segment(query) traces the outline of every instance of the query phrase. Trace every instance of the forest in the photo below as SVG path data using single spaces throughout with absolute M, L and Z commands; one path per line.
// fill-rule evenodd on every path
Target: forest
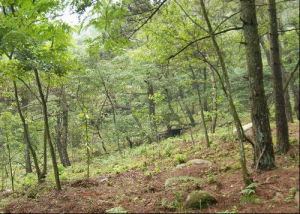
M 299 0 L 294 0 L 0 0 L 0 213 L 191 213 L 299 213 L 299 122 L 300 116 L 299 81 Z

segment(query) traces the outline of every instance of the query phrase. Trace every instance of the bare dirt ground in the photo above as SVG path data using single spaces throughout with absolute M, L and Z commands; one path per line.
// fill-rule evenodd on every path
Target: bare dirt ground
M 215 182 L 208 182 L 194 183 L 184 188 L 183 190 L 178 187 L 177 192 L 183 193 L 180 197 L 184 199 L 190 191 L 199 189 L 207 191 L 216 197 L 218 203 L 206 209 L 193 211 L 194 212 L 212 213 L 225 211 L 250 213 L 299 213 L 299 208 L 294 200 L 294 196 L 291 190 L 295 189 L 299 190 L 299 157 L 299 142 L 292 144 L 292 147 L 287 155 L 276 155 L 276 169 L 264 172 L 258 172 L 252 169 L 249 164 L 249 169 L 254 180 L 258 184 L 255 195 L 259 198 L 259 202 L 244 204 L 240 202 L 241 192 L 244 188 L 240 170 L 230 166 L 231 163 L 236 163 L 235 159 L 229 157 L 237 152 L 236 144 L 232 143 L 225 143 L 219 148 L 223 150 L 224 160 L 219 157 L 220 151 L 212 151 L 208 149 L 201 152 L 201 157 L 192 155 L 190 158 L 198 158 L 205 159 L 207 156 L 213 163 L 212 167 L 197 165 L 187 166 L 181 169 L 173 168 L 169 170 L 161 171 L 152 175 L 146 175 L 142 170 L 134 170 L 112 176 L 104 175 L 88 180 L 81 180 L 63 185 L 63 191 L 52 190 L 33 199 L 23 196 L 19 196 L 2 210 L 7 213 L 22 213 L 26 212 L 41 213 L 64 213 L 62 212 L 77 213 L 83 212 L 95 213 L 104 212 L 111 208 L 121 206 L 129 212 L 141 213 L 150 212 L 189 212 L 189 211 L 167 205 L 177 200 L 176 191 L 171 188 L 166 188 L 165 181 L 169 178 L 181 176 L 189 176 L 199 178 L 207 178 L 207 176 L 214 176 Z M 290 136 L 295 139 L 299 139 L 299 129 L 297 125 L 290 125 Z M 182 147 L 192 146 L 190 142 Z M 250 157 L 248 162 L 251 162 Z

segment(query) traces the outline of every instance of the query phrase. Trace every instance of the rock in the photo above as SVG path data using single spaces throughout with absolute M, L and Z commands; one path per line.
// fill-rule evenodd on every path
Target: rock
M 199 164 L 203 165 L 212 166 L 212 162 L 206 160 L 198 159 L 192 159 L 194 160 L 190 160 L 185 164 L 190 165 Z
M 185 208 L 188 209 L 198 210 L 199 209 L 204 209 L 213 204 L 217 203 L 217 200 L 211 195 L 207 192 L 203 191 L 193 191 L 188 195 L 186 200 L 185 203 Z
M 176 169 L 181 169 L 187 166 L 192 165 L 193 165 L 197 164 L 209 167 L 212 166 L 212 162 L 206 160 L 198 159 L 192 159 L 194 160 L 190 160 L 186 163 L 180 164 L 176 166 Z
M 243 126 L 242 127 L 244 131 L 245 132 L 246 132 L 252 128 L 253 124 L 251 123 L 249 123 Z M 235 127 L 234 132 L 236 132 L 236 128 Z
M 294 199 L 297 204 L 298 208 L 300 206 L 299 203 L 300 205 L 299 200 L 299 192 L 298 190 L 295 194 L 295 198 Z
M 187 165 L 185 164 L 180 164 L 176 166 L 176 169 L 181 169 L 185 167 Z

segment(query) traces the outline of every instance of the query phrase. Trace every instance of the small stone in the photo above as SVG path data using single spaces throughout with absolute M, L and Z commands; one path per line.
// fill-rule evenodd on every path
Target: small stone
M 185 202 L 185 208 L 188 209 L 198 210 L 199 209 L 204 209 L 213 204 L 217 203 L 217 200 L 211 195 L 207 192 L 203 191 L 192 191 L 188 196 Z

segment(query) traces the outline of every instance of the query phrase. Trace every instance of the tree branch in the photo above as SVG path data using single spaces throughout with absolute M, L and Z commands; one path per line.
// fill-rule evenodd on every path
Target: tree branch
M 137 32 L 152 19 L 152 18 L 159 10 L 167 1 L 168 0 L 163 0 L 163 1 L 151 14 L 139 27 L 135 29 L 129 37 L 129 39 Z
M 208 35 L 197 39 L 190 42 L 186 45 L 180 49 L 174 54 L 167 58 L 167 60 L 169 60 L 177 56 L 178 55 L 190 46 L 194 44 L 195 43 L 200 41 L 211 37 L 211 35 Z M 241 30 L 243 28 L 241 27 L 233 27 L 235 28 L 230 28 L 213 34 L 213 35 L 217 35 L 225 33 L 231 31 L 237 30 Z

